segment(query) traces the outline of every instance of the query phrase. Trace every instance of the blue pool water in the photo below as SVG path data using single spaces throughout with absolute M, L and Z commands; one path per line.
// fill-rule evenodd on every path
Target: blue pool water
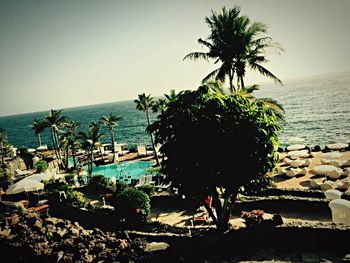
M 117 180 L 127 183 L 131 183 L 131 179 L 139 179 L 140 176 L 145 175 L 148 168 L 152 166 L 155 162 L 147 161 L 130 161 L 128 162 L 122 162 L 118 164 L 103 165 L 99 166 L 94 165 L 92 174 L 95 175 L 103 175 L 107 178 L 110 179 L 114 176 Z M 87 172 L 87 165 L 85 168 Z

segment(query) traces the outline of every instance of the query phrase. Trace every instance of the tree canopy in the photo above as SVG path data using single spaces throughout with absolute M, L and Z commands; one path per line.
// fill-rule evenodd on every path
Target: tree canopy
M 167 158 L 163 163 L 164 170 L 174 185 L 178 185 L 181 192 L 188 197 L 204 200 L 208 195 L 213 197 L 213 203 L 218 216 L 211 214 L 219 229 L 227 229 L 228 221 L 239 187 L 264 174 L 273 168 L 277 159 L 278 136 L 281 128 L 275 113 L 260 100 L 250 100 L 237 93 L 225 95 L 214 91 L 205 86 L 201 86 L 197 91 L 185 91 L 178 96 L 177 100 L 169 104 L 167 110 L 158 116 L 158 120 L 149 126 L 149 130 L 155 134 L 156 142 L 162 144 L 161 151 Z M 218 199 L 222 197 L 225 201 L 223 205 Z

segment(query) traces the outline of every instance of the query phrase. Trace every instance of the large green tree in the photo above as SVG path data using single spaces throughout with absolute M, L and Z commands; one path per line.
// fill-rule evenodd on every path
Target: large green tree
M 186 91 L 177 98 L 176 102 L 171 103 L 166 111 L 158 116 L 158 120 L 148 127 L 149 131 L 155 133 L 156 142 L 162 144 L 161 151 L 167 158 L 163 163 L 164 170 L 173 184 L 178 186 L 181 192 L 188 198 L 194 198 L 200 201 L 205 200 L 207 196 L 212 196 L 216 215 L 207 203 L 203 203 L 220 231 L 225 231 L 228 227 L 229 218 L 238 193 L 239 188 L 254 179 L 264 175 L 275 166 L 277 159 L 278 135 L 281 128 L 274 112 L 259 99 L 252 101 L 238 94 L 224 94 L 210 90 L 207 86 L 202 86 L 196 91 Z
M 147 95 L 144 93 L 137 96 L 139 98 L 133 101 L 136 103 L 136 109 L 141 111 L 145 112 L 148 126 L 150 125 L 150 109 L 151 111 L 153 104 L 154 106 L 154 100 L 149 93 L 149 95 Z M 159 165 L 159 160 L 157 152 L 155 148 L 154 138 L 153 137 L 152 132 L 149 132 L 151 140 L 152 146 L 155 156 L 157 165 Z
M 221 62 L 220 67 L 211 72 L 203 79 L 203 83 L 214 77 L 217 80 L 224 81 L 228 79 L 231 91 L 236 91 L 241 88 L 244 88 L 244 79 L 247 67 L 258 72 L 263 75 L 280 83 L 282 82 L 271 72 L 262 65 L 268 61 L 264 54 L 267 49 L 274 48 L 280 51 L 283 50 L 278 43 L 273 42 L 271 38 L 263 35 L 267 32 L 267 26 L 259 22 L 253 22 L 246 16 L 240 16 L 240 7 L 236 6 L 233 8 L 226 9 L 225 6 L 220 13 L 212 12 L 212 16 L 204 18 L 211 31 L 209 36 L 204 40 L 200 38 L 198 42 L 209 50 L 206 52 L 192 52 L 185 56 L 184 59 L 194 59 L 192 60 L 202 59 L 206 60 L 213 59 L 215 64 Z M 234 83 L 235 76 L 237 85 L 236 87 Z
M 111 139 L 112 148 L 113 156 L 112 162 L 116 161 L 115 160 L 115 128 L 116 128 L 118 123 L 122 118 L 112 113 L 111 113 L 107 116 L 102 116 L 100 119 L 100 120 L 108 129 L 110 133 Z

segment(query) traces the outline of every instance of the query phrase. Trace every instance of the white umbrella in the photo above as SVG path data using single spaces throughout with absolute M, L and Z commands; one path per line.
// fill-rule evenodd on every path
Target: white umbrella
M 48 181 L 54 176 L 51 174 L 44 173 L 40 173 L 38 174 L 34 174 L 27 177 L 22 180 L 35 180 L 40 182 L 41 181 Z
M 17 194 L 23 192 L 37 191 L 40 190 L 44 188 L 44 184 L 36 180 L 30 179 L 23 179 L 18 182 L 12 185 L 6 190 L 6 194 Z

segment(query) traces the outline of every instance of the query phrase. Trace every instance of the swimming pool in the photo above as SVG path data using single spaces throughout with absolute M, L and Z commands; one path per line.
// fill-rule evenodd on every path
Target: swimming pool
M 131 179 L 139 179 L 139 177 L 146 174 L 146 170 L 155 163 L 151 161 L 129 161 L 127 162 L 122 162 L 118 164 L 114 164 L 95 166 L 94 164 L 92 174 L 95 175 L 100 174 L 98 175 L 103 175 L 109 179 L 110 179 L 114 176 L 117 180 L 127 183 L 131 183 Z M 87 170 L 87 166 L 85 169 Z
M 148 168 L 155 164 L 151 161 L 127 161 L 117 164 L 112 164 L 96 166 L 94 163 L 92 174 L 95 175 L 100 174 L 98 175 L 103 175 L 107 178 L 110 179 L 113 177 L 118 180 L 127 183 L 131 184 L 131 179 L 139 179 L 140 176 L 145 175 Z M 69 157 L 68 162 L 71 167 L 74 165 L 73 159 Z M 84 167 L 86 172 L 89 170 L 86 164 Z

